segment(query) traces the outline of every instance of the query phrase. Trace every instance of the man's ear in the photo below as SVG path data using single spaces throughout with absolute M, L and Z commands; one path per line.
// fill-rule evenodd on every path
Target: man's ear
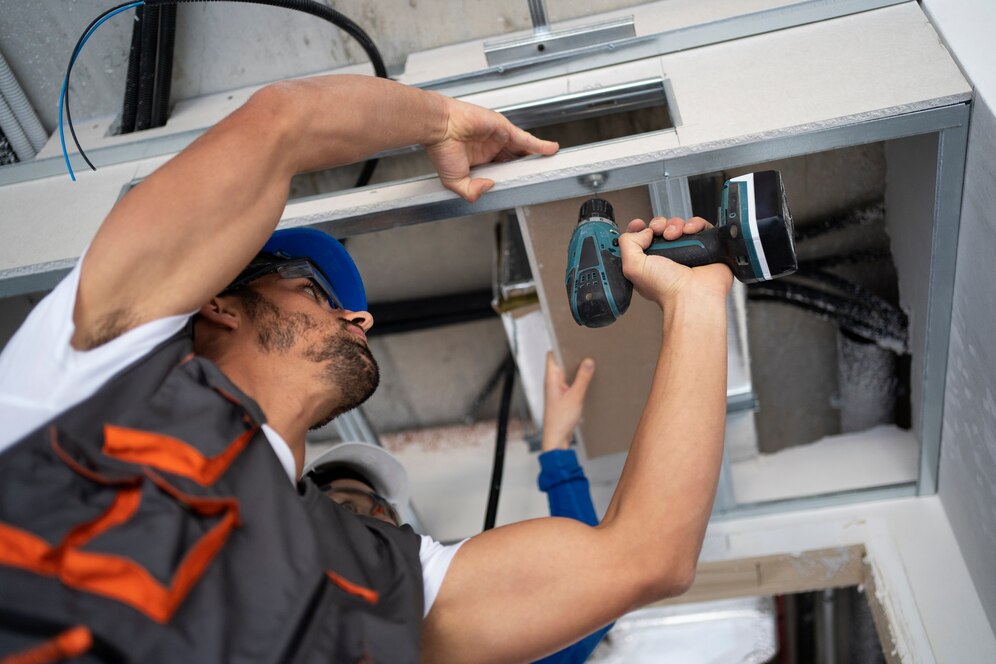
M 198 314 L 201 318 L 210 323 L 232 331 L 238 330 L 241 320 L 241 313 L 234 305 L 232 298 L 216 296 L 200 308 Z

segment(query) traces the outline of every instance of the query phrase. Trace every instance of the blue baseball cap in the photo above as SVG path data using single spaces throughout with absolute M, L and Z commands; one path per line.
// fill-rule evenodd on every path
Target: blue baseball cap
M 345 308 L 352 311 L 366 311 L 367 303 L 363 281 L 352 258 L 340 242 L 328 234 L 313 228 L 291 228 L 275 231 L 262 249 L 261 253 L 269 253 L 285 259 L 294 259 L 305 258 L 310 260 L 332 286 L 338 299 Z

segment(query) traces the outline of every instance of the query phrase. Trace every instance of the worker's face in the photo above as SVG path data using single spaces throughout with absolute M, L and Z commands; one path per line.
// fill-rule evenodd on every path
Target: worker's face
M 342 478 L 333 481 L 324 490 L 325 494 L 334 501 L 349 511 L 359 515 L 370 516 L 395 526 L 400 526 L 400 521 L 393 507 L 383 498 L 376 494 L 372 488 L 359 480 Z
M 343 309 L 332 309 L 327 301 L 308 279 L 283 279 L 276 275 L 269 275 L 255 281 L 241 297 L 258 346 L 266 352 L 286 354 L 290 358 L 296 357 L 315 369 L 318 380 L 337 393 L 335 403 L 327 414 L 313 426 L 321 426 L 336 416 L 361 404 L 374 392 L 379 382 L 379 368 L 367 345 L 366 332 L 373 326 L 373 317 L 367 312 L 355 312 Z

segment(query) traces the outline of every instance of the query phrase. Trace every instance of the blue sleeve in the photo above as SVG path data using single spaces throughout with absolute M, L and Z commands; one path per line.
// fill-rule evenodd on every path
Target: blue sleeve
M 572 518 L 592 526 L 597 525 L 598 521 L 591 498 L 589 483 L 577 459 L 574 449 L 545 451 L 539 457 L 541 468 L 538 483 L 541 490 L 547 493 L 551 515 L 561 517 Z
M 536 661 L 535 664 L 581 664 L 586 661 L 606 633 L 611 629 L 612 625 L 609 625 L 591 634 L 577 642 L 551 655 Z
M 597 525 L 598 521 L 591 497 L 589 483 L 573 449 L 546 451 L 539 456 L 541 468 L 538 483 L 541 490 L 547 493 L 551 515 L 561 517 L 572 518 L 592 526 Z M 537 661 L 536 664 L 580 664 L 586 661 L 606 633 L 611 629 L 612 624 L 593 633 L 556 653 Z

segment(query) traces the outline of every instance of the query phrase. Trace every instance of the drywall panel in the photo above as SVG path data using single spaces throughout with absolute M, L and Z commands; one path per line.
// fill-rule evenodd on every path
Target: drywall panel
M 571 314 L 564 282 L 566 271 L 568 241 L 578 221 L 578 211 L 586 197 L 526 207 L 517 210 L 544 312 L 547 317 L 558 359 L 570 374 L 586 356 L 596 361 L 596 373 L 586 398 L 585 418 L 580 427 L 580 438 L 588 457 L 597 457 L 627 449 L 635 431 L 650 385 L 661 341 L 662 320 L 659 308 L 635 294 L 629 310 L 619 321 L 607 327 L 592 329 L 576 325 Z M 618 223 L 624 225 L 632 218 L 650 219 L 651 214 L 648 190 L 643 187 L 600 194 L 613 205 Z
M 837 587 L 854 586 L 864 582 L 867 572 L 864 562 L 866 552 L 860 544 L 819 550 L 742 559 L 702 562 L 698 565 L 694 582 L 690 589 L 681 596 L 655 603 L 655 605 L 671 605 L 727 598 L 787 594 Z
M 5 211 L 0 217 L 0 269 L 11 270 L 4 277 L 16 279 L 21 273 L 48 272 L 43 266 L 53 264 L 61 268 L 71 267 L 87 246 L 106 215 L 120 196 L 124 185 L 142 173 L 140 163 L 124 163 L 103 167 L 101 177 L 93 177 L 77 183 L 71 181 L 68 175 L 31 181 L 12 186 L 0 187 L 0 207 Z M 149 170 L 165 162 L 167 157 L 152 160 Z M 46 286 L 54 286 L 55 280 Z
M 996 350 L 991 340 L 996 327 L 996 297 L 993 290 L 994 260 L 996 249 L 996 119 L 991 107 L 977 97 L 971 120 L 962 210 L 942 432 L 939 493 L 994 630 L 996 626 L 996 452 Z
M 663 56 L 662 63 L 672 85 L 682 123 L 677 130 L 683 145 L 701 147 L 737 144 L 918 110 L 945 99 L 947 103 L 968 99 L 970 89 L 915 2 Z

